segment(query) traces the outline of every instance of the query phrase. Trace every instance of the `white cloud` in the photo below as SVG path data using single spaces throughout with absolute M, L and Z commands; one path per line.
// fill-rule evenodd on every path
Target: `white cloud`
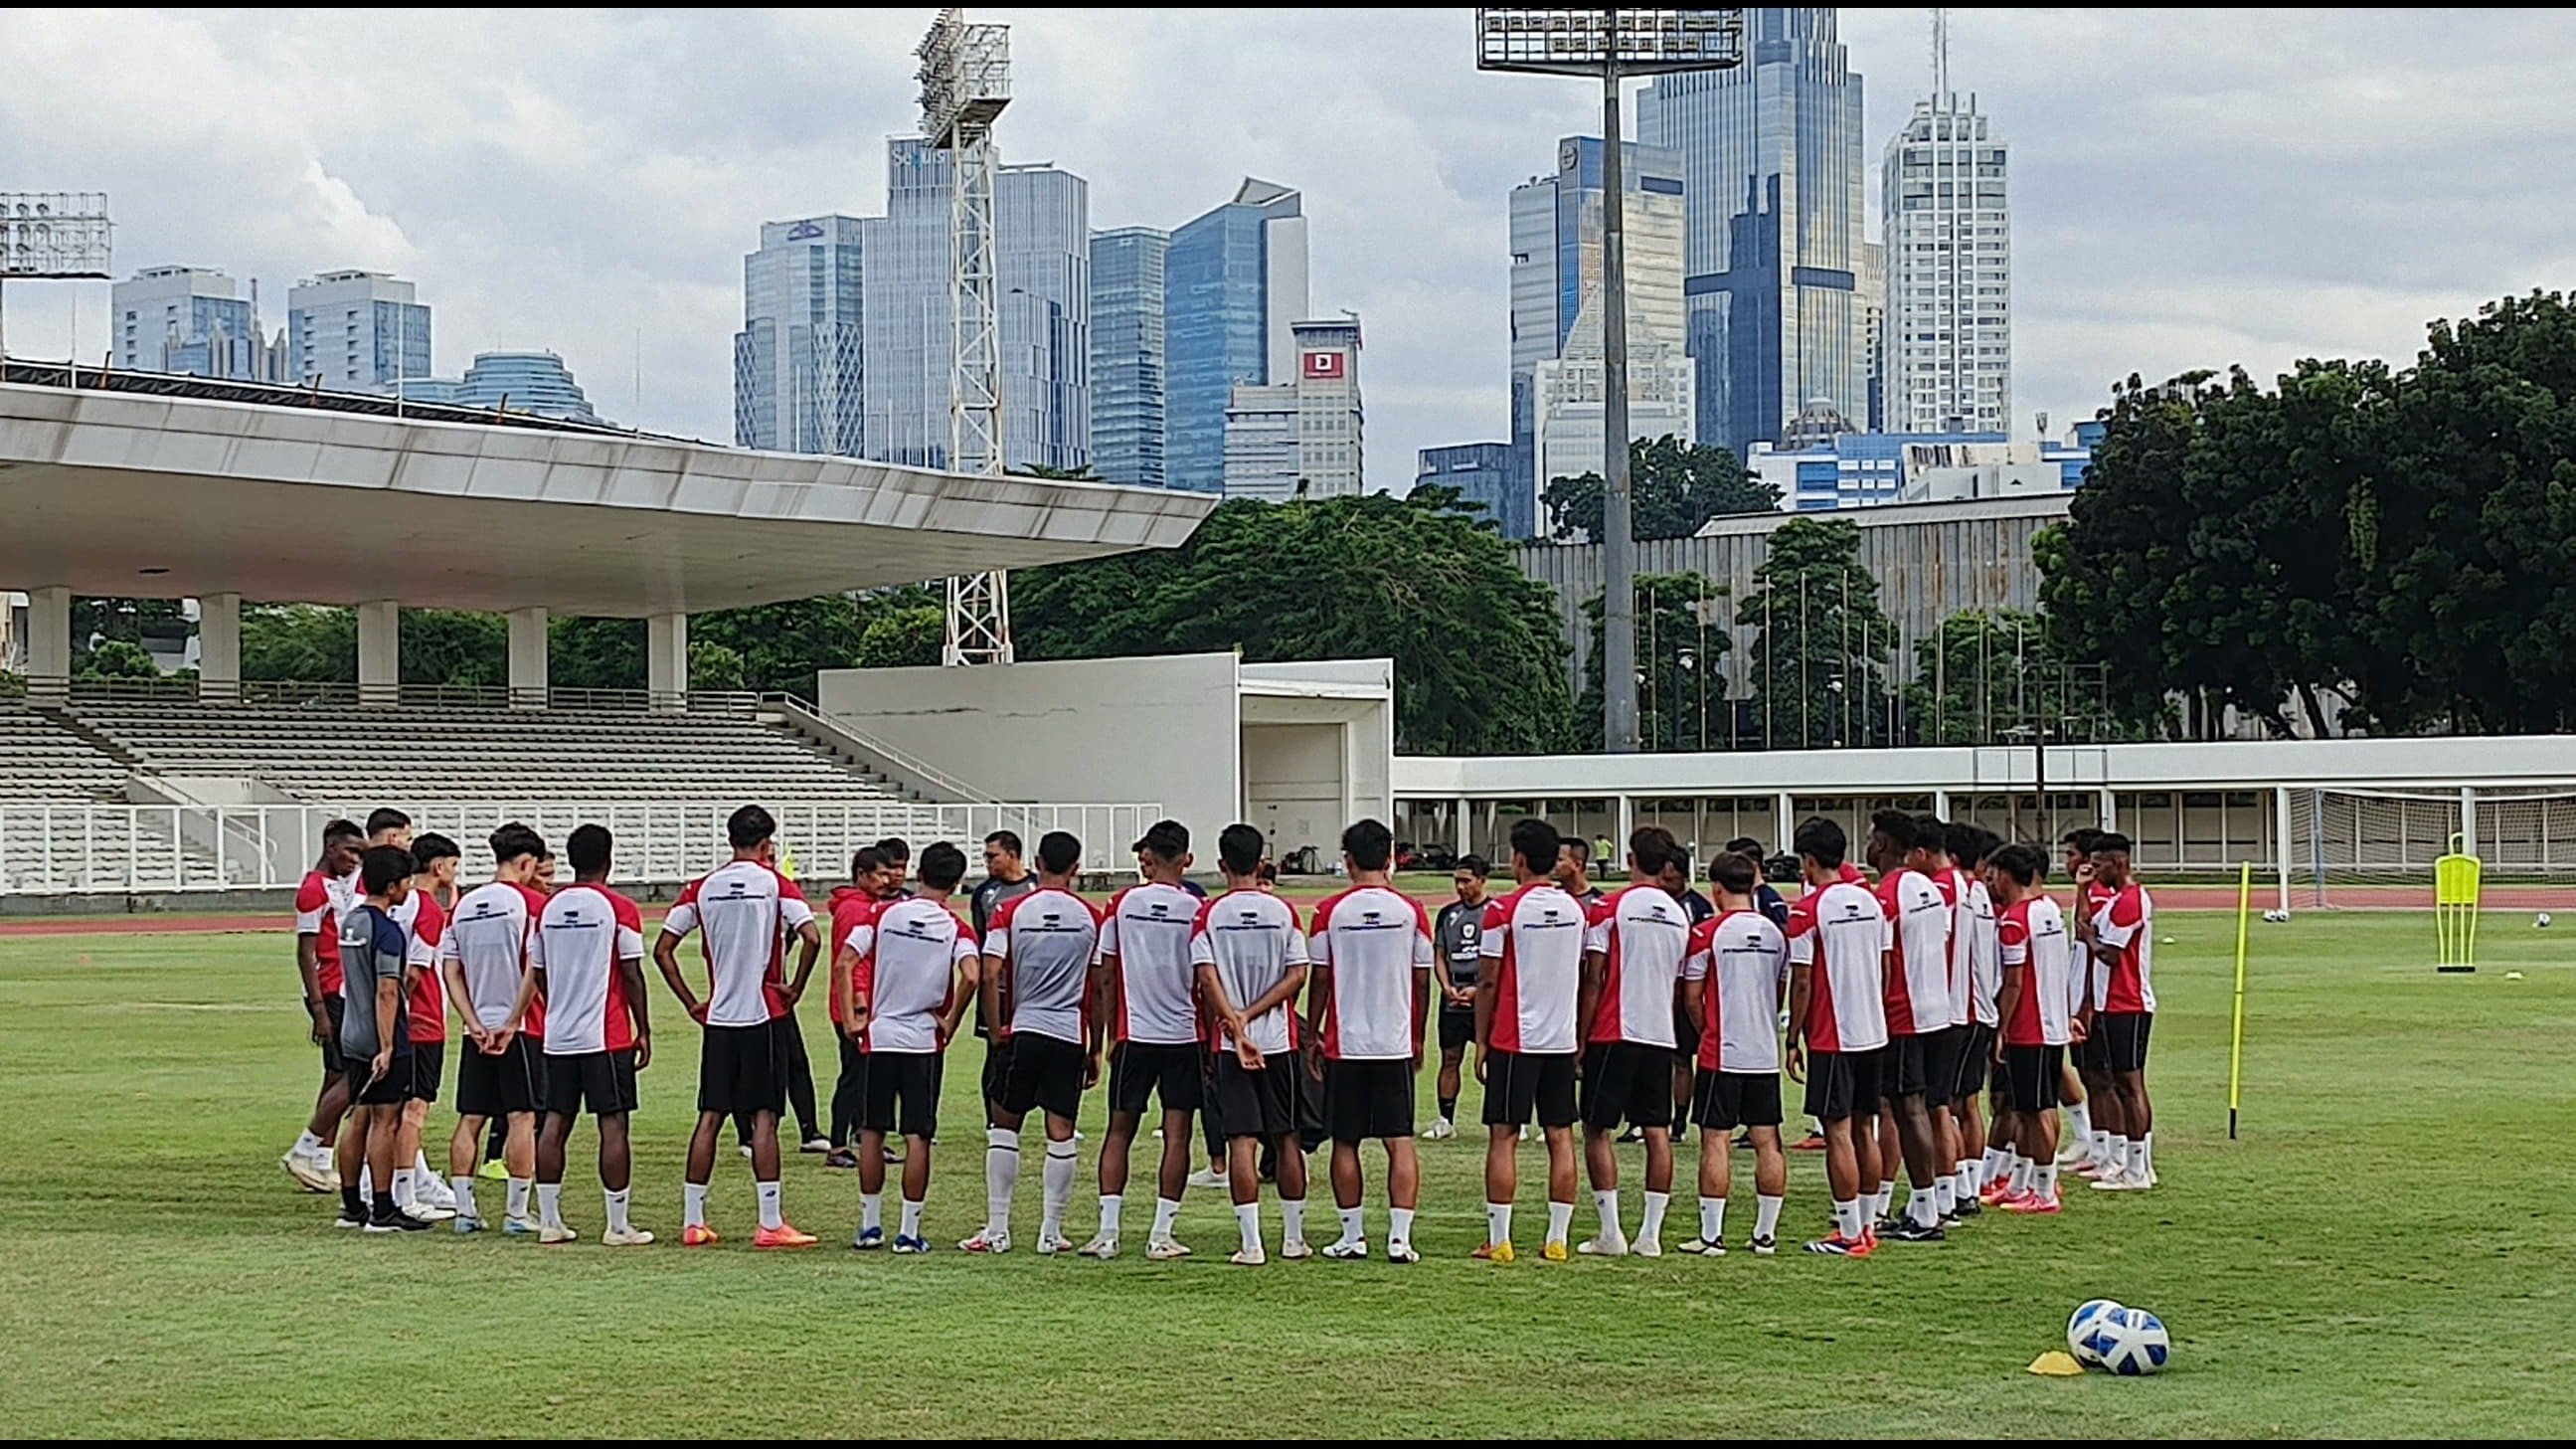
M 730 436 L 730 335 L 740 321 L 740 260 L 765 218 L 883 208 L 883 136 L 911 127 L 922 8 L 743 12 L 0 12 L 0 187 L 109 190 L 119 217 L 120 270 L 179 260 L 261 279 L 273 322 L 295 277 L 351 264 L 401 270 L 437 310 L 437 366 L 450 372 L 493 344 L 557 348 L 611 416 L 718 440 Z M 2576 253 L 2562 218 L 2576 175 L 2576 20 L 2538 11 L 1953 11 L 1953 85 L 1974 91 L 2015 145 L 2017 412 L 2088 415 L 2115 378 L 2242 362 L 2263 375 L 2306 355 L 2413 356 L 2426 318 L 2463 314 L 2494 295 L 2567 281 Z M 1506 193 L 1551 162 L 1557 137 L 1598 128 L 1597 97 L 1581 83 L 1475 72 L 1468 11 L 979 11 L 1015 26 L 1016 98 L 1001 127 L 1006 157 L 1052 160 L 1090 179 L 1093 225 L 1178 225 L 1256 174 L 1303 189 L 1312 223 L 1314 310 L 1363 313 L 1372 480 L 1404 482 L 1416 447 L 1505 435 Z M 1867 81 L 1869 136 L 1884 139 L 1930 80 L 1925 12 L 1846 10 L 1843 32 Z M 11 288 L 12 348 L 54 355 L 104 344 L 105 287 Z

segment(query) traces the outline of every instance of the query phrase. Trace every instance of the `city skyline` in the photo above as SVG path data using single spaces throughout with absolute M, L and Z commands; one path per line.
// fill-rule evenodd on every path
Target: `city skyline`
M 344 267 L 396 272 L 438 305 L 439 373 L 497 345 L 560 350 L 605 410 L 645 428 L 724 440 L 732 435 L 731 335 L 742 327 L 741 258 L 754 227 L 778 218 L 871 211 L 883 190 L 881 138 L 912 125 L 911 49 L 927 11 L 824 16 L 451 18 L 138 15 L 0 17 L 22 81 L 0 98 L 0 171 L 18 185 L 98 185 L 117 203 L 120 277 L 156 265 L 201 265 L 261 283 L 270 327 L 293 280 Z M 2562 114 L 2573 22 L 2550 16 L 1958 12 L 1952 14 L 1952 78 L 2015 144 L 2013 431 L 2091 415 L 2117 378 L 2241 362 L 2262 377 L 2307 354 L 2413 358 L 2426 320 L 2565 277 L 2576 255 L 2553 216 L 2576 167 L 2576 119 Z M 1000 137 L 1006 162 L 1050 160 L 1091 180 L 1091 226 L 1175 225 L 1256 174 L 1302 189 L 1313 224 L 1313 296 L 1370 318 L 1371 487 L 1404 487 L 1420 447 L 1508 436 L 1506 196 L 1555 138 L 1598 131 L 1585 90 L 1474 74 L 1467 11 L 1325 16 L 1177 13 L 1141 30 L 1080 14 L 994 10 L 975 16 L 1014 25 L 1021 83 Z M 1867 88 L 1864 153 L 1872 161 L 1931 80 L 1925 13 L 1847 11 L 1840 30 Z M 12 348 L 55 356 L 109 349 L 105 283 L 11 288 Z M 354 73 L 386 45 L 407 55 L 360 103 L 304 79 Z M 1296 108 L 1264 76 L 1283 67 L 1301 76 Z M 689 41 L 721 23 L 742 54 Z

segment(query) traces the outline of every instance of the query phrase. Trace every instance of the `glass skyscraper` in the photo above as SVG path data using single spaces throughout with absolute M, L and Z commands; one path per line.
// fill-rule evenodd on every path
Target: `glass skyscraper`
M 1850 69 L 1833 8 L 1751 8 L 1745 63 L 1733 69 L 1659 76 L 1638 100 L 1639 138 L 1682 153 L 1687 211 L 1689 352 L 1694 362 L 1700 439 L 1742 449 L 1755 441 L 1777 441 L 1800 410 L 1819 404 L 1856 423 L 1868 415 L 1867 374 L 1857 287 L 1865 238 L 1861 78 Z
M 862 455 L 864 225 L 859 218 L 831 215 L 764 224 L 760 249 L 744 257 L 745 326 L 734 338 L 735 443 L 766 451 Z
M 1165 485 L 1166 264 L 1169 234 L 1154 228 L 1130 227 L 1094 233 L 1091 240 L 1092 400 L 1091 454 L 1093 471 L 1106 482 L 1157 487 Z
M 165 372 L 232 380 L 268 380 L 267 351 L 249 300 L 237 296 L 235 280 L 218 270 L 180 266 L 149 268 L 113 285 L 111 314 L 117 367 L 127 370 Z
M 351 270 L 326 273 L 301 281 L 290 290 L 287 329 L 287 380 L 337 391 L 366 392 L 399 378 L 427 377 L 431 372 L 431 309 L 416 302 L 414 285 L 383 273 Z
M 1087 183 L 1077 175 L 1047 166 L 1003 166 L 995 177 L 995 230 L 1005 467 L 1079 469 L 1090 466 L 1091 333 Z M 867 263 L 864 291 L 864 456 L 881 461 L 938 469 L 948 466 L 952 354 L 951 158 L 921 138 L 889 139 L 887 215 L 862 222 Z
M 1894 432 L 2009 432 L 2011 405 L 2011 310 L 2008 146 L 1977 109 L 1975 97 L 1947 94 L 1916 102 L 1909 122 L 1886 146 L 1882 175 L 1882 219 L 1885 237 L 1887 426 Z
M 560 356 L 548 350 L 484 352 L 476 356 L 448 400 L 459 406 L 496 409 L 587 423 L 602 422 Z
M 1466 502 L 1480 506 L 1486 517 L 1495 521 L 1503 537 L 1515 541 L 1533 536 L 1535 529 L 1530 491 L 1518 483 L 1519 475 L 1512 443 L 1480 442 L 1419 449 L 1415 490 L 1434 485 L 1456 489 Z
M 1165 263 L 1166 394 L 1164 455 L 1168 487 L 1211 493 L 1223 490 L 1225 418 L 1235 386 L 1294 381 L 1294 323 L 1304 320 L 1308 304 L 1306 226 L 1298 191 L 1248 178 L 1233 199 L 1172 232 Z

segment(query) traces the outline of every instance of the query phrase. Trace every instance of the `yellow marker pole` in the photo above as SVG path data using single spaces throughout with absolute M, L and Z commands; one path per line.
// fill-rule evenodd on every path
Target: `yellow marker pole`
M 2249 862 L 2241 865 L 2239 919 L 2237 938 L 2229 1092 L 2229 1135 L 2231 1140 L 2237 1139 L 2240 1096 L 2245 994 L 2248 948 L 2248 930 L 2250 914 L 2251 866 Z

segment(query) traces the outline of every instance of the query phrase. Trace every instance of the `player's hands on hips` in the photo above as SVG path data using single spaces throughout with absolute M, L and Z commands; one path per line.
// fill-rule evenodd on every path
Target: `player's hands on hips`
M 1801 1083 L 1805 1082 L 1806 1054 L 1802 1042 L 1792 1040 L 1786 1046 L 1786 1070 L 1791 1081 Z

